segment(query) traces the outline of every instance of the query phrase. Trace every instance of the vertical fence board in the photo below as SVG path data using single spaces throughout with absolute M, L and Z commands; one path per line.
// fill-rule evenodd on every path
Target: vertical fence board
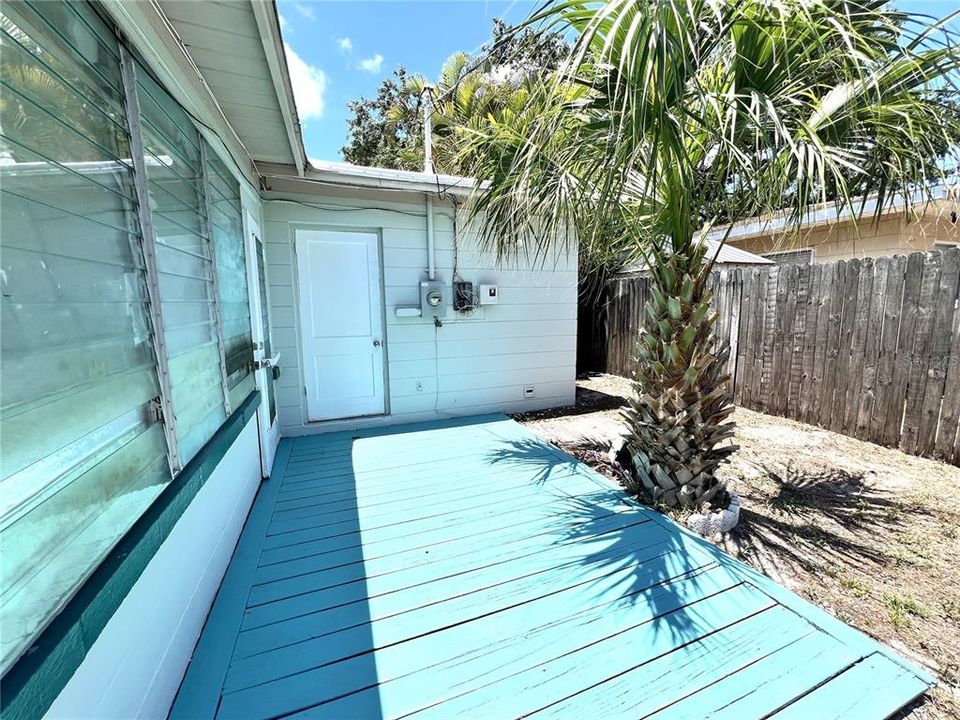
M 960 270 L 960 249 L 956 248 L 940 254 L 941 263 L 940 282 L 933 308 L 932 335 L 930 341 L 929 359 L 926 363 L 926 384 L 921 403 L 920 420 L 916 451 L 921 454 L 932 454 L 934 450 L 951 347 L 951 337 Z M 947 392 L 960 392 L 960 388 L 947 388 Z
M 865 355 L 865 347 L 867 340 L 868 323 L 873 299 L 873 287 L 874 265 L 873 259 L 867 257 L 861 261 L 857 284 L 857 296 L 852 329 L 850 352 L 843 411 L 843 420 L 840 432 L 854 436 L 861 389 L 861 377 Z
M 923 270 L 924 256 L 919 253 L 910 255 L 907 259 L 904 282 L 903 296 L 898 333 L 897 348 L 890 394 L 890 405 L 888 409 L 886 444 L 898 444 L 903 429 L 906 395 L 911 370 L 915 331 L 918 317 L 917 311 L 920 300 L 920 286 Z
M 809 270 L 808 289 L 804 326 L 802 330 L 802 371 L 798 402 L 797 417 L 805 422 L 810 422 L 812 404 L 816 390 L 813 384 L 817 344 L 817 330 L 819 310 L 820 291 L 823 265 L 810 265 Z
M 940 421 L 935 448 L 935 456 L 960 465 L 960 438 L 958 434 L 960 422 L 960 308 L 956 307 L 956 300 L 951 340 L 950 355 L 945 380 L 945 391 L 941 410 Z
M 870 308 L 866 323 L 863 357 L 858 402 L 854 412 L 855 421 L 853 429 L 854 436 L 866 440 L 871 439 L 871 421 L 876 395 L 876 380 L 885 304 L 887 272 L 890 258 L 878 258 L 872 266 L 872 295 L 870 301 Z
M 832 264 L 815 266 L 819 275 L 819 294 L 816 305 L 816 331 L 814 343 L 813 376 L 811 387 L 810 409 L 805 421 L 815 424 L 819 421 L 824 394 L 825 366 L 828 338 L 831 303 L 836 267 Z
M 846 262 L 843 274 L 844 282 L 841 290 L 841 305 L 840 330 L 838 338 L 835 389 L 829 419 L 829 428 L 836 432 L 842 432 L 847 383 L 850 367 L 850 353 L 855 322 L 860 263 L 857 258 Z
M 903 300 L 904 276 L 906 265 L 906 258 L 902 256 L 888 258 L 885 270 L 883 306 L 880 324 L 880 334 L 874 384 L 874 396 L 871 409 L 870 426 L 867 437 L 871 442 L 884 443 L 888 431 L 887 424 L 890 413 L 891 393 L 896 357 L 901 305 Z
M 830 308 L 828 323 L 827 342 L 827 347 L 824 372 L 824 390 L 823 401 L 817 424 L 823 427 L 830 427 L 836 391 L 838 369 L 840 362 L 840 344 L 843 298 L 847 272 L 847 262 L 838 262 L 835 266 L 833 293 L 829 300 Z
M 917 316 L 907 389 L 905 412 L 900 442 L 901 449 L 914 455 L 918 450 L 922 403 L 925 391 L 930 360 L 932 352 L 935 311 L 933 304 L 939 291 L 942 260 L 941 253 L 932 253 L 924 257 Z
M 751 354 L 751 375 L 750 392 L 751 408 L 758 409 L 762 407 L 762 367 L 765 348 L 765 332 L 767 297 L 770 281 L 770 269 L 766 267 L 760 270 L 758 275 L 753 310 L 753 339 L 749 350 Z
M 748 355 L 747 351 L 751 338 L 752 303 L 755 299 L 755 289 L 758 271 L 753 269 L 746 269 L 740 276 L 742 281 L 739 319 L 738 324 L 738 336 L 736 372 L 734 380 L 734 402 L 743 406 L 746 397 L 749 397 L 749 392 L 746 387 L 749 383 L 750 372 L 747 363 Z
M 804 342 L 810 285 L 810 265 L 794 265 L 796 272 L 796 285 L 795 290 L 796 302 L 791 331 L 788 339 L 790 356 L 789 361 L 789 380 L 788 395 L 786 399 L 786 413 L 788 417 L 800 418 L 800 400 L 801 388 L 804 372 Z
M 776 402 L 775 381 L 779 368 L 781 357 L 780 351 L 781 345 L 778 341 L 782 336 L 783 314 L 781 310 L 786 292 L 786 266 L 778 266 L 771 269 L 768 279 L 768 290 L 766 302 L 764 324 L 764 349 L 762 371 L 761 400 L 761 409 L 765 412 L 776 412 L 775 406 Z
M 738 364 L 740 360 L 740 324 L 743 313 L 743 271 L 738 268 L 731 272 L 733 285 L 733 292 L 730 298 L 730 384 L 736 383 Z M 736 392 L 736 385 L 731 388 Z

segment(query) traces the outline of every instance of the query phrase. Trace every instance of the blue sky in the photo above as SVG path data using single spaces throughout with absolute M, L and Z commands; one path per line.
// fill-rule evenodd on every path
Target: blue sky
M 522 21 L 535 5 L 527 0 L 456 0 L 372 2 L 364 0 L 349 2 L 338 1 L 278 0 L 283 36 L 288 46 L 288 62 L 294 87 L 303 91 L 297 94 L 307 156 L 323 160 L 341 161 L 339 150 L 346 141 L 348 112 L 345 103 L 358 97 L 374 97 L 379 83 L 401 64 L 411 71 L 435 78 L 447 56 L 461 50 L 474 51 L 489 38 L 493 17 L 500 17 L 510 22 Z
M 522 21 L 536 5 L 530 0 L 353 0 L 278 0 L 283 36 L 288 48 L 288 62 L 296 96 L 308 156 L 322 160 L 341 161 L 339 150 L 347 139 L 347 101 L 374 96 L 381 80 L 391 74 L 397 65 L 403 64 L 408 70 L 435 77 L 447 57 L 458 50 L 474 51 L 489 39 L 492 20 L 496 16 L 512 23 Z M 942 17 L 960 8 L 960 0 L 900 0 L 897 5 L 906 10 Z

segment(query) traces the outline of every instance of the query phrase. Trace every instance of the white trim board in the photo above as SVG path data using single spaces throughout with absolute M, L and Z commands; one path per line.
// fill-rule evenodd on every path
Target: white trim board
M 256 417 L 251 418 L 172 530 L 93 645 L 84 660 L 49 709 L 45 718 L 166 718 L 261 482 Z M 210 553 L 196 553 L 197 547 L 210 548 Z

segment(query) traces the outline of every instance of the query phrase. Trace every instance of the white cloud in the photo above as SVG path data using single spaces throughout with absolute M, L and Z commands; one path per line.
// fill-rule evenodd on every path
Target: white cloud
M 279 23 L 281 31 L 284 32 L 288 31 L 289 25 L 288 21 L 286 19 L 283 15 L 278 13 Z
M 376 74 L 380 72 L 384 57 L 378 53 L 371 57 L 364 59 L 359 63 L 358 68 L 364 71 Z
M 353 50 L 352 40 L 348 37 L 338 38 L 336 42 L 339 48 L 342 52 L 349 53 Z
M 306 4 L 297 2 L 293 4 L 294 8 L 305 18 L 315 22 L 316 18 L 313 9 L 313 8 Z
M 284 43 L 289 71 L 297 108 L 300 119 L 317 118 L 323 116 L 324 106 L 324 97 L 327 81 L 326 74 L 320 69 L 305 62 L 288 44 Z

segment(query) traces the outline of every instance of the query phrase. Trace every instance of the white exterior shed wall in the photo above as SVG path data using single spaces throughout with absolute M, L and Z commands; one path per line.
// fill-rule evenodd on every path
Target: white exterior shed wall
M 282 435 L 293 435 L 374 424 L 407 422 L 496 411 L 513 412 L 573 404 L 575 393 L 577 285 L 576 247 L 555 250 L 545 261 L 535 262 L 522 256 L 498 266 L 494 253 L 482 251 L 474 233 L 459 231 L 458 270 L 463 279 L 474 283 L 475 292 L 481 283 L 499 285 L 499 305 L 481 307 L 469 318 L 450 310 L 441 328 L 435 329 L 432 318 L 396 318 L 396 306 L 419 305 L 419 281 L 426 279 L 427 255 L 425 195 L 414 193 L 331 188 L 319 194 L 268 193 L 264 206 L 264 232 L 275 353 L 282 353 L 281 376 L 277 384 L 278 412 Z M 299 333 L 298 293 L 294 239 L 297 228 L 316 230 L 353 230 L 379 233 L 382 242 L 387 362 L 387 414 L 382 417 L 318 423 L 307 423 Z M 451 288 L 454 261 L 453 206 L 449 201 L 435 200 L 436 277 Z M 524 386 L 534 385 L 535 397 L 524 397 Z

